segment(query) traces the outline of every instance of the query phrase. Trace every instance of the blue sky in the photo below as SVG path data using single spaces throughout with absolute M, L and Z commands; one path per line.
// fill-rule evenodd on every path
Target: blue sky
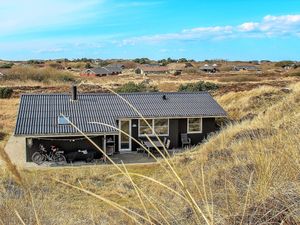
M 188 1 L 172 0 L 67 0 L 0 0 L 0 58 L 16 60 L 33 59 L 68 58 L 127 58 L 146 57 L 154 59 L 169 58 L 192 58 L 197 60 L 210 59 L 245 60 L 262 59 L 281 60 L 285 59 L 300 60 L 300 0 L 270 0 L 266 1 L 252 0 L 192 0 Z

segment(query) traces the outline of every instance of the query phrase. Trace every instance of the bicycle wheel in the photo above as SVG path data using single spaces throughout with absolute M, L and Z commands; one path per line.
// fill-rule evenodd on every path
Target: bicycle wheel
M 67 162 L 65 156 L 61 154 L 57 155 L 54 156 L 54 161 L 59 164 L 65 164 Z
M 45 161 L 45 156 L 39 152 L 35 152 L 32 156 L 32 161 L 37 164 L 40 165 Z

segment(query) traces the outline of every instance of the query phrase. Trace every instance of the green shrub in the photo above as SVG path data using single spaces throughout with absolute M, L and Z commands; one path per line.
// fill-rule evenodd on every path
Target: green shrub
M 13 90 L 12 88 L 4 87 L 0 87 L 0 98 L 10 98 L 12 96 Z
M 86 70 L 87 69 L 93 68 L 92 67 L 90 63 L 86 63 L 85 66 Z
M 42 60 L 29 60 L 28 59 L 27 64 L 34 64 L 39 65 L 40 64 L 44 64 L 44 61 Z
M 286 61 L 282 61 L 275 63 L 275 66 L 278 67 L 292 66 L 294 63 L 293 61 L 285 60 Z
M 133 82 L 130 82 L 126 83 L 117 89 L 116 91 L 120 93 L 124 93 L 141 92 L 156 92 L 158 91 L 156 86 L 152 86 L 141 83 L 137 84 Z
M 219 86 L 217 84 L 209 82 L 199 81 L 200 82 L 193 83 L 181 84 L 179 87 L 178 91 L 181 92 L 193 92 L 202 91 L 215 90 L 219 88 Z
M 1 64 L 0 67 L 1 68 L 8 68 L 6 69 L 13 68 L 11 67 L 15 64 L 13 63 L 3 63 L 5 64 Z
M 151 63 L 151 60 L 147 58 L 137 58 L 132 61 L 140 64 L 147 64 Z

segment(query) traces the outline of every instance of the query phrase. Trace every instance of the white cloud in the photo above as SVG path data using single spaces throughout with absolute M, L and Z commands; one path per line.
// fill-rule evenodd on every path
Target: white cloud
M 260 23 L 249 22 L 245 22 L 247 23 L 244 23 L 238 26 L 238 27 L 240 31 L 244 31 L 247 32 L 252 31 L 258 28 L 259 24 Z
M 260 25 L 260 30 L 263 32 L 267 32 L 271 34 L 295 34 L 300 31 L 300 15 L 289 15 L 279 16 L 275 16 L 267 15 L 269 16 L 265 16 L 261 24 Z
M 186 29 L 181 32 L 186 33 L 192 33 L 209 32 L 216 33 L 220 32 L 231 33 L 233 28 L 232 26 L 215 26 L 213 27 L 201 27 L 190 29 Z
M 264 22 L 274 22 L 278 23 L 278 22 L 282 24 L 282 23 L 287 24 L 296 23 L 300 22 L 300 15 L 290 15 L 276 16 L 268 15 L 264 17 Z
M 123 40 L 121 45 L 134 45 L 139 42 L 157 43 L 158 42 L 172 40 L 192 40 L 209 38 L 218 37 L 222 36 L 224 34 L 228 34 L 228 35 L 232 34 L 233 30 L 234 29 L 230 26 L 226 26 L 222 27 L 201 27 L 190 29 L 184 29 L 182 32 L 178 33 L 173 33 L 161 34 L 149 36 L 143 36 L 130 38 Z
M 190 29 L 185 29 L 180 32 L 176 33 L 159 34 L 155 35 L 135 37 L 126 39 L 122 41 L 122 45 L 133 45 L 137 43 L 143 42 L 154 43 L 165 41 L 176 40 L 187 40 L 208 39 L 219 40 L 229 38 L 247 37 L 251 38 L 258 37 L 262 37 L 279 36 L 286 35 L 300 37 L 300 15 L 287 15 L 277 16 L 267 15 L 259 22 L 247 22 L 237 25 L 216 26 L 208 27 L 198 27 Z

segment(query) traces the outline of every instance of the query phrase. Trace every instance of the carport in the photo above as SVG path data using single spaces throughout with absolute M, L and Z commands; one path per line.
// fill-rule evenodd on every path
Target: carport
M 53 145 L 59 148 L 59 150 L 64 151 L 65 156 L 66 156 L 70 153 L 78 152 L 78 150 L 86 150 L 90 152 L 94 153 L 94 159 L 98 159 L 102 157 L 102 153 L 98 151 L 94 145 L 88 140 L 85 137 L 81 136 L 73 136 L 69 137 L 38 137 L 26 138 L 26 161 L 28 162 L 32 162 L 31 158 L 33 153 L 37 151 L 39 151 L 39 146 L 42 145 L 48 150 L 50 150 L 51 146 Z M 98 136 L 90 136 L 89 138 L 95 142 L 100 148 L 104 149 L 103 147 L 104 139 L 104 135 L 100 135 Z

